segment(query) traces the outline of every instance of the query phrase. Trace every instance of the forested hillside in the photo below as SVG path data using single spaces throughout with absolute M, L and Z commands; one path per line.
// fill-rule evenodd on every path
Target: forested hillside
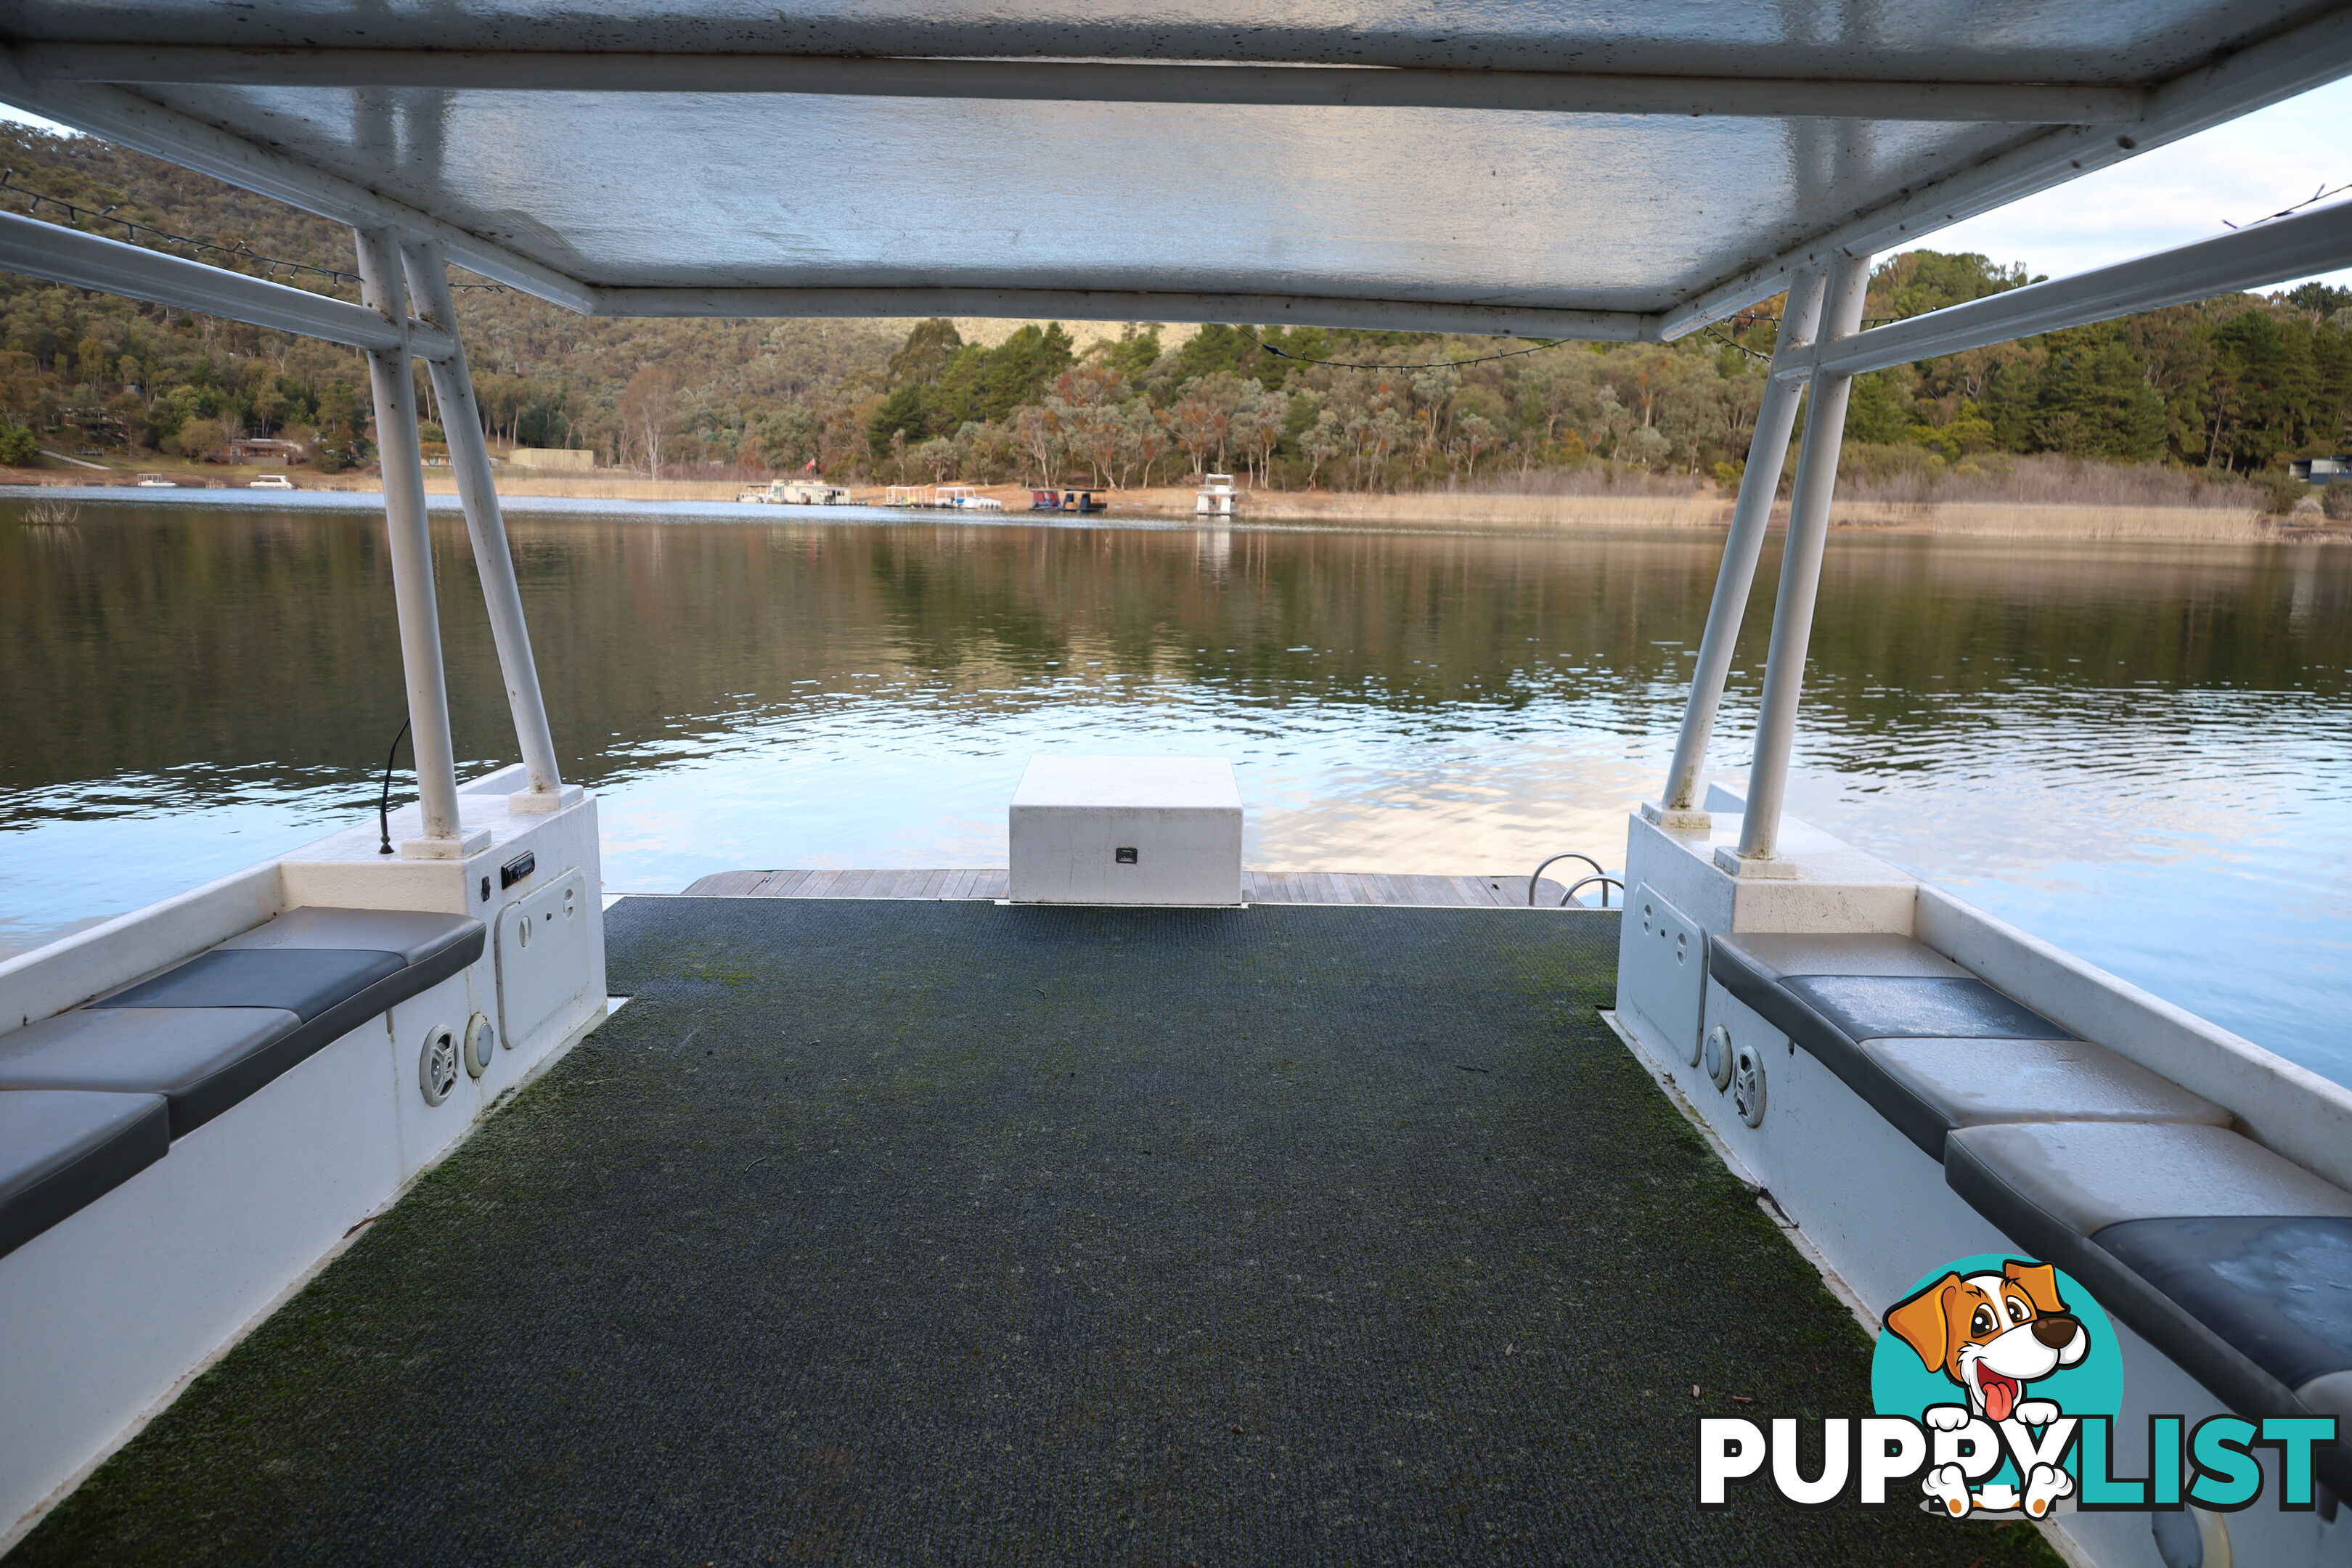
M 1147 327 L 1080 349 L 1058 325 L 1028 325 L 994 347 L 967 342 L 948 321 L 597 321 L 509 290 L 478 286 L 457 296 L 487 420 L 499 443 L 596 448 L 606 462 L 666 474 L 817 466 L 836 478 L 1168 483 L 1204 468 L 1232 468 L 1277 486 L 1552 488 L 1583 479 L 1654 486 L 1736 478 L 1752 425 L 1779 305 L 1671 345 L 1538 345 L 1471 338 L 1211 326 L 1177 342 Z M 2181 479 L 2250 476 L 2283 493 L 2286 460 L 2352 447 L 2352 292 L 2313 285 L 2276 297 L 2233 296 L 1878 374 L 1859 384 L 1850 415 L 1848 468 L 1932 490 L 1944 477 L 1980 474 L 2032 453 L 2175 468 Z M 356 353 L 283 335 L 0 274 L 0 416 L 52 444 L 148 449 L 202 458 L 236 434 L 292 433 L 331 467 L 366 459 L 364 376 Z M 0 143 L 10 171 L 0 204 L 122 238 L 123 219 L 228 247 L 202 258 L 266 273 L 261 258 L 348 270 L 347 237 L 331 225 L 109 144 L 3 126 Z M 1867 306 L 1873 319 L 1904 316 L 2019 286 L 2028 275 L 1982 258 L 1914 251 L 1881 265 Z M 352 298 L 349 281 L 278 271 L 286 280 Z
M 835 408 L 872 395 L 905 324 L 844 321 L 605 321 L 584 318 L 507 289 L 474 286 L 456 295 L 485 417 L 501 443 L 598 448 L 608 460 L 644 466 L 758 460 L 762 426 L 794 410 Z M 80 444 L 131 445 L 194 457 L 240 433 L 326 437 L 331 466 L 341 425 L 365 416 L 365 366 L 355 351 L 0 273 L 0 416 Z M 94 138 L 60 138 L 15 124 L 0 124 L 0 161 L 8 170 L 0 206 L 125 239 L 124 219 L 253 254 L 194 253 L 141 231 L 136 241 L 354 300 L 355 284 L 266 268 L 257 257 L 349 273 L 353 266 L 348 232 L 325 221 Z M 110 216 L 73 220 L 54 202 L 34 202 L 28 191 Z M 862 429 L 840 438 L 862 449 Z

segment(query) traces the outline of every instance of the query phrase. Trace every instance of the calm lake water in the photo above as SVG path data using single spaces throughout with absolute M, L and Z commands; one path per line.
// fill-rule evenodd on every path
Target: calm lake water
M 720 519 L 649 508 L 616 518 L 581 504 L 509 518 L 566 776 L 602 794 L 608 889 L 667 892 L 722 868 L 1003 865 L 1005 801 L 1034 751 L 1213 752 L 1234 760 L 1250 811 L 1247 858 L 1264 868 L 1524 874 L 1541 856 L 1575 847 L 1622 863 L 1624 811 L 1662 777 L 1720 546 L 1719 538 L 1636 533 L 1565 538 L 950 523 L 869 517 Z M 1832 542 L 1791 810 L 2315 1069 L 2352 1082 L 2350 1017 L 2352 550 L 2021 544 L 1842 535 Z M 26 947 L 291 847 L 373 808 L 376 776 L 404 709 L 381 521 L 323 498 L 266 506 L 86 503 L 70 527 L 26 524 L 18 500 L 0 503 L 0 949 Z M 513 744 L 460 521 L 436 521 L 458 753 L 472 773 L 511 760 Z M 1713 761 L 1727 781 L 1744 764 L 1773 581 L 1767 563 Z

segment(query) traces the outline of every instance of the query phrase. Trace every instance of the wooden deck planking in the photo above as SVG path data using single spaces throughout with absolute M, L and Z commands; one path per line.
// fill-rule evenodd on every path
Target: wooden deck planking
M 1497 906 L 1525 902 L 1527 890 L 1524 879 L 1490 877 L 1473 879 L 1477 885 L 1483 896 Z
M 755 896 L 767 890 L 763 885 L 776 874 L 753 870 L 738 870 L 714 874 L 702 879 L 693 886 L 702 896 Z
M 1003 868 L 739 869 L 703 877 L 685 889 L 687 896 L 821 899 L 881 899 L 960 901 L 998 900 L 1008 896 L 1008 873 Z M 1515 875 L 1456 876 L 1336 872 L 1255 871 L 1244 873 L 1244 894 L 1248 902 L 1275 903 L 1526 908 L 1526 879 Z M 1565 886 L 1547 877 L 1538 887 L 1538 907 L 1557 908 Z

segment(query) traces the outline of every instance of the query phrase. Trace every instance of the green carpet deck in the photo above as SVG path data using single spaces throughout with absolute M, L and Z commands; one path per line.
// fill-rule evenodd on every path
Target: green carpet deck
M 1720 1514 L 1691 1506 L 1695 1417 L 1866 1412 L 1866 1342 L 1595 1015 L 1613 993 L 1614 914 L 1298 906 L 1202 912 L 1009 910 L 988 904 L 638 898 L 609 915 L 613 989 L 636 999 L 514 1102 L 50 1517 L 9 1563 L 560 1564 L 729 1563 L 1247 1565 L 1997 1563 L 2043 1559 L 2027 1533 L 1846 1507 L 1801 1511 L 1750 1494 Z

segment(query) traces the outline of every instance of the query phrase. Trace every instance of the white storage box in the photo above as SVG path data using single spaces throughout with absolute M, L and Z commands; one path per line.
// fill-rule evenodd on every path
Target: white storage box
M 1231 906 L 1241 902 L 1242 806 L 1231 765 L 1223 759 L 1042 756 L 1031 760 L 1010 807 L 1010 900 L 1018 903 Z

